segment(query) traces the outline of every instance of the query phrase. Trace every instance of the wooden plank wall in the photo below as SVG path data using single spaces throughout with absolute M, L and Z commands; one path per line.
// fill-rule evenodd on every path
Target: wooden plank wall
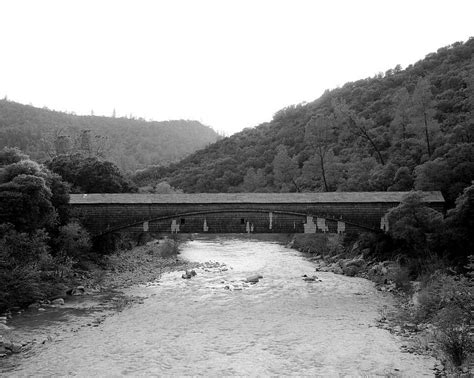
M 204 232 L 204 218 L 206 221 L 209 233 L 238 233 L 247 232 L 247 221 L 253 226 L 253 233 L 296 233 L 304 231 L 303 225 L 306 221 L 306 215 L 313 216 L 316 224 L 316 217 L 325 218 L 330 232 L 337 232 L 337 219 L 346 222 L 346 232 L 359 231 L 365 227 L 379 230 L 381 219 L 391 208 L 396 207 L 398 203 L 361 203 L 275 204 L 238 203 L 234 204 L 97 204 L 71 204 L 71 213 L 73 217 L 77 217 L 93 235 L 98 235 L 110 230 L 117 230 L 128 225 L 137 224 L 129 227 L 128 231 L 143 232 L 144 228 L 143 222 L 148 222 L 148 232 L 167 233 L 171 232 L 172 219 L 175 219 L 180 228 L 179 232 L 191 233 Z M 429 205 L 439 211 L 443 212 L 443 204 L 435 203 Z M 269 212 L 273 213 L 272 229 L 269 228 Z M 209 212 L 208 214 L 192 215 L 182 215 L 197 212 Z M 165 217 L 169 219 L 154 222 L 149 220 Z M 299 215 L 283 214 L 286 213 L 298 213 Z

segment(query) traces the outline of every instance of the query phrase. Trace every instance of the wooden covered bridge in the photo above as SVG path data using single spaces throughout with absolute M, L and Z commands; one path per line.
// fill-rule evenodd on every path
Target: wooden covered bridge
M 230 193 L 186 194 L 72 194 L 70 201 L 72 215 L 80 219 L 93 236 L 125 232 L 137 234 L 148 233 L 154 234 L 179 233 L 309 233 L 324 232 L 335 233 L 388 230 L 387 211 L 399 204 L 407 192 L 330 192 L 328 193 Z M 444 200 L 440 192 L 423 192 L 423 200 L 428 206 L 443 212 Z

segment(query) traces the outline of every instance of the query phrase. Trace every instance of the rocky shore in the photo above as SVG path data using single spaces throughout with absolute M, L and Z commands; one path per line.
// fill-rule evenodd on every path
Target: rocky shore
M 0 315 L 0 358 L 27 351 L 36 346 L 52 341 L 53 336 L 46 333 L 24 332 L 17 330 L 14 324 L 23 318 L 34 317 L 36 321 L 42 317 L 47 319 L 50 314 L 59 311 L 71 310 L 83 311 L 88 316 L 83 316 L 83 321 L 68 325 L 64 324 L 61 328 L 64 332 L 74 332 L 83 327 L 96 327 L 107 317 L 134 303 L 140 303 L 144 298 L 128 295 L 124 291 L 127 287 L 159 281 L 162 274 L 169 272 L 191 269 L 194 265 L 180 259 L 179 255 L 169 254 L 163 242 L 158 242 L 135 248 L 129 251 L 122 251 L 113 255 L 105 257 L 102 265 L 91 264 L 89 270 L 76 270 L 72 272 L 69 280 L 69 285 L 63 285 L 62 293 L 52 298 L 46 298 L 33 303 L 24 309 L 14 308 Z M 57 333 L 54 337 L 61 337 Z
M 452 364 L 442 349 L 437 338 L 439 331 L 431 322 L 416 318 L 416 314 L 420 306 L 420 282 L 410 281 L 406 274 L 400 269 L 400 265 L 395 261 L 387 260 L 381 261 L 375 258 L 367 258 L 372 255 L 368 249 L 356 242 L 348 249 L 343 249 L 337 236 L 323 241 L 309 238 L 304 235 L 296 235 L 289 245 L 303 252 L 314 262 L 316 272 L 330 272 L 343 275 L 365 278 L 375 283 L 376 289 L 393 297 L 394 305 L 390 308 L 385 307 L 381 310 L 380 317 L 377 322 L 377 327 L 385 329 L 401 338 L 405 342 L 402 346 L 402 352 L 433 356 L 439 361 L 435 367 L 435 376 L 457 375 L 467 377 L 474 373 L 473 364 L 468 362 L 459 367 Z

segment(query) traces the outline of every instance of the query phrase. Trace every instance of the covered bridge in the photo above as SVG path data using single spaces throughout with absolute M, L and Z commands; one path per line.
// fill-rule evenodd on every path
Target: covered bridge
M 159 234 L 166 233 L 304 233 L 327 232 L 334 233 L 388 230 L 387 213 L 391 208 L 398 206 L 407 192 L 328 192 L 326 193 L 211 193 L 189 194 L 72 194 L 70 200 L 73 216 L 78 217 L 93 236 L 122 232 Z M 444 200 L 440 192 L 423 192 L 423 200 L 429 206 L 441 212 L 444 207 Z

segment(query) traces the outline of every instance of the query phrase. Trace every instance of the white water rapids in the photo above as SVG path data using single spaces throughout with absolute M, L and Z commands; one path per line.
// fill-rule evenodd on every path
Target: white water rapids
M 212 238 L 200 238 L 183 244 L 182 257 L 197 262 L 219 262 L 196 269 L 197 275 L 191 279 L 181 279 L 181 271 L 165 275 L 157 285 L 135 288 L 131 293 L 148 296 L 146 300 L 108 318 L 97 327 L 82 328 L 77 332 L 68 334 L 59 341 L 48 343 L 23 358 L 5 374 L 12 376 L 54 376 L 61 375 L 96 376 L 203 375 L 207 376 L 304 375 L 334 376 L 347 375 L 416 376 L 433 375 L 432 367 L 435 362 L 432 358 L 400 352 L 402 341 L 387 331 L 375 327 L 381 306 L 392 304 L 391 297 L 376 290 L 373 283 L 366 280 L 327 273 L 316 273 L 321 282 L 306 282 L 301 278 L 305 274 L 311 276 L 315 273 L 313 263 L 294 250 L 273 242 L 224 236 Z M 253 274 L 260 274 L 264 277 L 255 285 L 244 285 L 242 280 Z

